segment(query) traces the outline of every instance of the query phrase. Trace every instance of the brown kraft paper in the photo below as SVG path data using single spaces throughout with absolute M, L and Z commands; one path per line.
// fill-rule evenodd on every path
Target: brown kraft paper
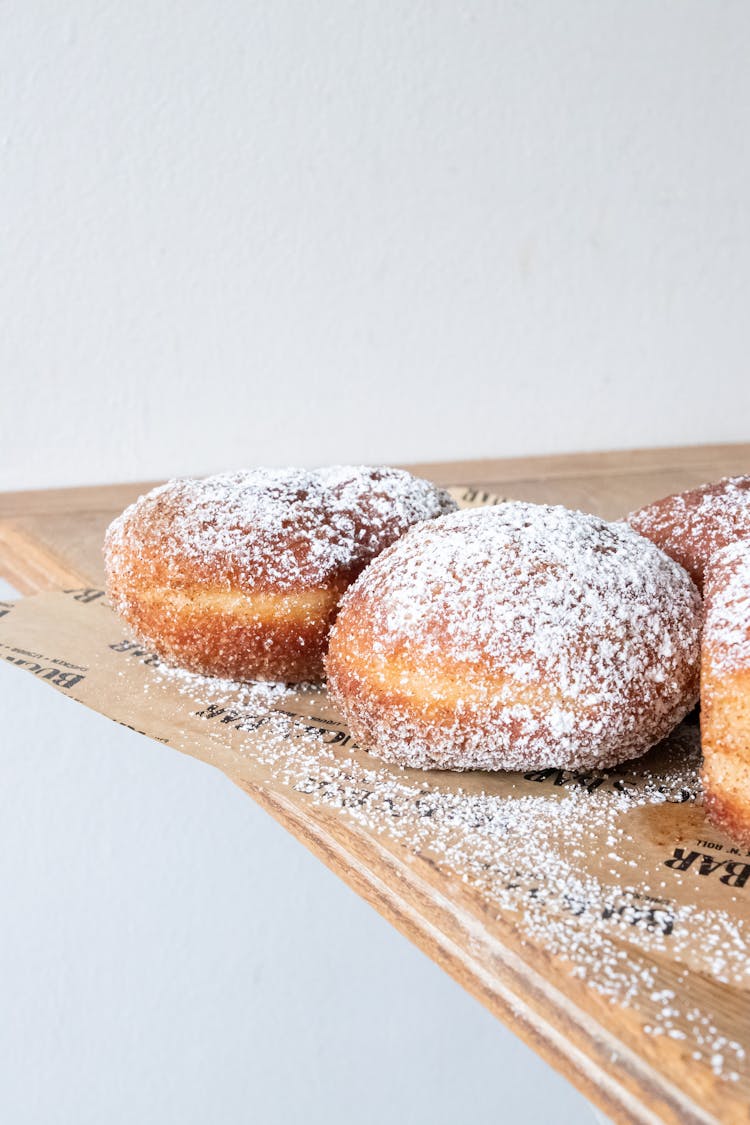
M 749 984 L 747 926 L 750 915 L 750 856 L 705 820 L 698 776 L 700 753 L 697 719 L 689 718 L 667 740 L 640 760 L 602 773 L 542 769 L 525 774 L 420 772 L 387 765 L 358 749 L 323 690 L 227 683 L 171 670 L 128 636 L 98 588 L 42 594 L 0 606 L 0 657 L 80 703 L 163 744 L 211 764 L 252 791 L 292 802 L 307 814 L 356 830 L 364 840 L 410 864 L 422 864 L 445 896 L 472 902 L 483 919 L 510 927 L 524 943 L 543 949 L 569 973 L 611 1001 L 640 1013 L 645 1034 L 677 1040 L 689 1057 L 732 1082 L 745 1082 L 749 1074 L 740 1023 L 731 1012 L 725 1018 L 712 1007 L 713 990 L 734 996 L 744 1012 Z M 496 498 L 463 490 L 457 494 L 463 506 L 496 502 Z M 689 983 L 699 979 L 708 986 L 694 996 Z

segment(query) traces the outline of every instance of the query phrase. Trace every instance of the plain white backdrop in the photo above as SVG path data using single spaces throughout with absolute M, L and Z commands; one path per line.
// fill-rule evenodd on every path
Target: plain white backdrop
M 385 462 L 748 439 L 750 283 L 750 7 L 739 0 L 441 0 L 273 0 L 6 1 L 0 8 L 0 489 L 155 478 L 266 463 Z M 7 918 L 0 930 L 0 1117 L 16 1125 L 314 1123 L 501 1121 L 514 1125 L 585 1123 L 591 1115 L 584 1101 L 217 774 L 84 711 L 13 669 L 0 669 L 3 740 L 0 808 L 0 884 Z
M 273 0 L 130 0 L 8 0 L 0 12 L 2 270 L 0 274 L 0 371 L 3 384 L 0 488 L 155 477 L 263 463 L 402 461 L 747 438 L 750 197 L 750 7 L 741 0 L 413 0 Z

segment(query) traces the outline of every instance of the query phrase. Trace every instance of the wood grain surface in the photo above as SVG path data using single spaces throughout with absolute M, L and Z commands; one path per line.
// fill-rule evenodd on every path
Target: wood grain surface
M 482 910 L 465 887 L 447 884 L 439 871 L 420 870 L 324 807 L 313 809 L 264 785 L 262 777 L 255 783 L 239 782 L 247 792 L 334 871 L 617 1122 L 682 1124 L 750 1122 L 750 1074 L 732 1083 L 714 1074 L 710 1066 L 696 1064 L 679 1041 L 643 1035 L 643 1012 L 633 1007 L 620 1008 L 559 968 L 553 956 L 542 946 L 520 940 L 511 923 Z M 441 483 L 462 484 L 513 498 L 562 503 L 615 518 L 649 500 L 724 475 L 750 471 L 750 444 L 408 466 Z M 152 482 L 0 494 L 0 574 L 23 593 L 102 583 L 101 541 L 107 522 Z M 717 1011 L 735 1036 L 750 1049 L 748 995 L 695 973 L 689 985 L 703 1005 Z M 678 984 L 674 968 L 666 961 L 657 965 L 660 982 Z

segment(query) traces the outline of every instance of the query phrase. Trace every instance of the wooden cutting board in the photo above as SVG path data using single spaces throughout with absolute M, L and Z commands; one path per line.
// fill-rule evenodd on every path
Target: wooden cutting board
M 351 886 L 615 1120 L 623 1122 L 750 1122 L 750 1070 L 732 1081 L 692 1058 L 687 1048 L 674 1039 L 644 1035 L 642 1011 L 617 1007 L 580 981 L 568 980 L 553 956 L 479 914 L 437 879 L 427 882 L 365 837 L 288 794 L 284 800 L 261 783 L 252 786 L 251 795 Z M 750 445 L 737 445 L 410 466 L 419 473 L 446 485 L 459 483 L 512 498 L 561 503 L 615 518 L 649 500 L 724 475 L 750 471 Z M 102 583 L 101 545 L 104 529 L 113 516 L 149 486 L 149 483 L 0 494 L 0 573 L 23 593 Z M 750 1049 L 750 1020 L 747 993 L 694 976 L 689 983 L 698 998 L 713 1005 L 736 1040 Z M 659 980 L 670 980 L 671 966 L 659 963 Z

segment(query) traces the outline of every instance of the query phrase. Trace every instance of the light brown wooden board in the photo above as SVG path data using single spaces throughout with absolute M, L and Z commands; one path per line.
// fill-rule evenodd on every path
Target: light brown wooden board
M 511 924 L 478 909 L 476 900 L 460 886 L 446 884 L 439 871 L 419 871 L 328 810 L 307 807 L 290 792 L 281 795 L 260 781 L 242 787 L 384 915 L 618 1122 L 749 1122 L 750 1079 L 731 1084 L 694 1062 L 680 1042 L 643 1035 L 643 1012 L 634 1007 L 618 1008 L 569 975 L 544 948 L 520 941 Z M 419 467 L 425 474 L 444 483 L 464 482 L 511 497 L 564 503 L 614 517 L 647 500 L 724 474 L 750 470 L 750 445 L 484 462 Z M 0 495 L 0 572 L 24 592 L 101 582 L 101 537 L 111 517 L 147 486 L 137 484 Z M 705 1005 L 715 1009 L 738 1040 L 749 1042 L 747 996 L 695 974 L 689 985 Z M 675 978 L 670 964 L 658 964 L 660 983 Z

